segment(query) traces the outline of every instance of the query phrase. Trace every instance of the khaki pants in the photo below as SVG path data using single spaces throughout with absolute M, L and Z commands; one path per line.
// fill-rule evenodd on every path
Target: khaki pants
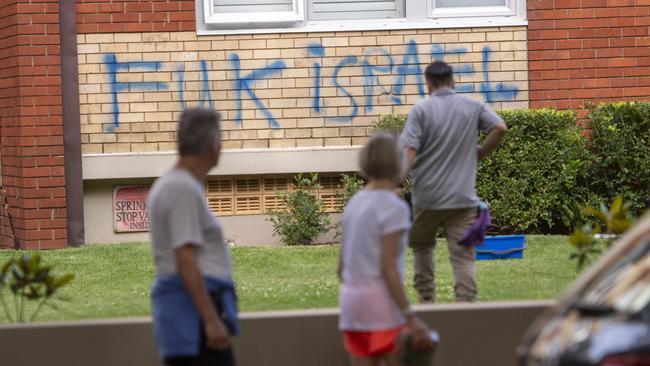
M 450 259 L 455 282 L 454 290 L 456 302 L 475 302 L 477 293 L 475 276 L 475 252 L 473 247 L 460 245 L 458 242 L 475 220 L 477 215 L 477 208 L 441 210 L 430 210 L 414 208 L 414 219 L 412 228 L 409 235 L 409 246 L 413 249 L 414 261 L 414 286 L 418 293 L 421 302 L 435 302 L 435 270 L 434 251 L 437 233 L 440 227 L 445 228 Z

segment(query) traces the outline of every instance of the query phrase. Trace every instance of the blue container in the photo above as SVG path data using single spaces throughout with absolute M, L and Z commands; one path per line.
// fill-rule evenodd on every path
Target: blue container
M 524 235 L 511 235 L 507 236 L 488 236 L 483 244 L 475 247 L 476 256 L 476 260 L 510 259 L 514 259 L 523 258 L 523 253 L 527 246 Z

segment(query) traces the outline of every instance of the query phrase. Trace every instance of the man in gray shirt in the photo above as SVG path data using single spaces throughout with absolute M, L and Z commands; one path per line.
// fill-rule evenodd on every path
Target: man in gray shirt
M 230 345 L 230 337 L 236 333 L 236 306 L 231 259 L 219 220 L 210 211 L 204 195 L 203 184 L 210 170 L 216 166 L 219 160 L 221 149 L 219 122 L 221 118 L 216 111 L 193 107 L 182 112 L 178 126 L 178 161 L 172 169 L 155 181 L 149 195 L 150 232 L 156 271 L 156 277 L 152 290 L 152 312 L 158 348 L 165 364 L 169 366 L 196 365 L 235 366 L 234 353 Z
M 443 62 L 437 61 L 427 67 L 425 73 L 430 97 L 416 104 L 409 114 L 401 139 L 405 151 L 408 167 L 412 167 L 413 184 L 412 199 L 414 210 L 414 221 L 409 237 L 409 244 L 414 254 L 414 285 L 419 295 L 420 302 L 435 302 L 435 285 L 433 252 L 438 228 L 443 227 L 446 233 L 451 265 L 454 273 L 456 301 L 476 301 L 476 292 L 474 248 L 461 245 L 457 243 L 476 218 L 479 201 L 475 189 L 477 161 L 496 148 L 507 129 L 503 120 L 484 103 L 455 93 L 452 67 Z M 479 130 L 488 135 L 481 146 L 476 146 Z

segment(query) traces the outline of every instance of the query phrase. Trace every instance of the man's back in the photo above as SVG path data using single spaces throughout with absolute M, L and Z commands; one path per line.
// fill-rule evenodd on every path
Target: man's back
M 413 166 L 413 203 L 415 207 L 432 210 L 466 208 L 473 207 L 478 204 L 475 188 L 477 160 L 477 139 L 479 130 L 486 133 L 503 120 L 486 105 L 479 101 L 455 94 L 452 89 L 439 89 L 431 94 L 431 97 L 415 105 L 409 115 L 401 140 L 403 146 L 415 149 L 417 153 Z

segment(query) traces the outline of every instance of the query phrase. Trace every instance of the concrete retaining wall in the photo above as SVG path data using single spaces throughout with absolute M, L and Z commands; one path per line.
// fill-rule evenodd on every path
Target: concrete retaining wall
M 159 363 L 152 335 L 150 318 L 36 324 L 0 327 L 0 357 L 2 365 L 21 366 L 25 365 L 98 366 L 153 366 Z M 535 317 L 553 302 L 509 302 L 500 303 L 460 304 L 420 306 L 417 310 L 424 320 L 440 333 L 442 341 L 436 353 L 435 366 L 514 366 L 514 350 L 525 330 Z M 337 328 L 338 314 L 336 310 L 315 310 L 311 311 L 294 311 L 247 313 L 242 315 L 242 334 L 235 342 L 239 366 L 335 366 L 348 364 Z

